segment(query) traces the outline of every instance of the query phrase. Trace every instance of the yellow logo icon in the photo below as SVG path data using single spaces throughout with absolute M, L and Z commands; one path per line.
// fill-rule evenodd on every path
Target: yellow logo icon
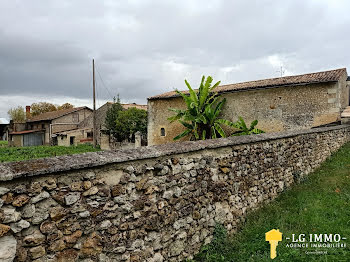
M 269 241 L 270 245 L 270 255 L 271 259 L 273 259 L 277 256 L 276 251 L 277 246 L 279 241 L 282 241 L 282 233 L 278 230 L 280 229 L 273 229 L 265 233 L 265 237 L 266 241 Z

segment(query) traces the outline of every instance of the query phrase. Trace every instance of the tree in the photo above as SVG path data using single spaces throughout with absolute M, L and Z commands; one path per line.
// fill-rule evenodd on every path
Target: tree
M 220 81 L 212 85 L 213 78 L 209 75 L 205 81 L 205 76 L 203 76 L 198 90 L 193 90 L 189 83 L 185 79 L 185 82 L 189 90 L 189 95 L 183 93 L 177 90 L 175 90 L 183 99 L 188 107 L 184 110 L 178 109 L 169 109 L 177 114 L 175 116 L 168 118 L 171 122 L 178 121 L 187 129 L 173 139 L 176 140 L 190 135 L 190 140 L 201 140 L 222 137 L 226 137 L 226 135 L 220 124 L 221 124 L 218 120 L 223 106 L 226 100 L 224 99 L 220 100 L 220 95 L 214 90 L 220 83 Z
M 258 120 L 255 120 L 251 122 L 249 129 L 247 126 L 245 122 L 242 117 L 239 117 L 239 120 L 235 122 L 227 121 L 229 120 L 220 119 L 219 122 L 223 124 L 227 125 L 238 130 L 232 133 L 231 136 L 238 136 L 245 135 L 258 134 L 265 133 L 263 130 L 256 128 L 257 123 L 258 125 Z
M 40 102 L 38 103 L 33 103 L 31 106 L 31 115 L 34 116 L 47 112 L 56 111 L 57 109 L 57 108 L 54 104 L 46 102 Z
M 31 115 L 34 116 L 39 115 L 43 113 L 55 111 L 60 110 L 62 110 L 74 108 L 74 105 L 73 105 L 69 103 L 65 103 L 59 106 L 60 105 L 55 105 L 51 103 L 45 102 L 40 102 L 36 103 L 33 103 L 31 106 Z
M 63 105 L 57 107 L 57 110 L 62 110 L 75 108 L 73 107 L 75 106 L 69 103 L 66 103 L 62 104 Z
M 126 110 L 119 111 L 118 115 L 116 119 L 115 126 L 116 127 L 114 136 L 116 137 L 117 141 L 121 142 L 125 140 L 134 141 L 134 134 L 139 130 L 143 136 L 147 134 L 147 110 L 138 109 L 133 107 Z
M 11 108 L 8 112 L 8 114 L 13 122 L 17 123 L 21 123 L 25 122 L 26 118 L 25 112 L 23 107 L 21 106 L 19 106 L 15 108 Z
M 120 99 L 118 94 L 117 99 L 117 101 L 114 96 L 113 101 L 113 103 L 108 109 L 106 113 L 105 124 L 106 129 L 107 129 L 109 134 L 113 136 L 115 136 L 116 130 L 116 120 L 119 112 L 123 110 L 123 108 L 120 102 Z

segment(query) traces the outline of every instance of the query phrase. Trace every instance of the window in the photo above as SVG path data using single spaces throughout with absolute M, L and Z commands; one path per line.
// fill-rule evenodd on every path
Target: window
M 93 137 L 93 133 L 91 132 L 87 132 L 87 138 L 92 138 Z
M 73 123 L 74 122 L 79 122 L 79 114 L 78 113 L 74 113 L 72 116 Z
M 165 128 L 161 128 L 161 136 L 165 136 Z
M 45 124 L 43 124 L 41 125 L 42 129 L 45 129 Z
M 74 145 L 75 139 L 74 135 L 73 137 L 72 135 L 70 138 L 70 145 Z

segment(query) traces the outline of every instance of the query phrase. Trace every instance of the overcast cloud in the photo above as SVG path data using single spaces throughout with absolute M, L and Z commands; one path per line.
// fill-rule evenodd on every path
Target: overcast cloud
M 59 104 L 69 102 L 77 106 L 84 105 L 91 106 L 91 59 L 96 58 L 98 106 L 119 93 L 123 102 L 146 103 L 147 97 L 171 90 L 175 88 L 184 89 L 183 79 L 187 79 L 196 87 L 202 74 L 210 75 L 224 84 L 279 76 L 279 67 L 283 66 L 286 75 L 312 72 L 349 66 L 350 38 L 349 34 L 350 20 L 348 13 L 350 9 L 350 1 L 331 0 L 282 0 L 231 1 L 219 0 L 152 0 L 115 1 L 62 0 L 40 1 L 0 0 L 0 117 L 6 117 L 9 107 L 29 105 L 34 102 L 45 101 Z

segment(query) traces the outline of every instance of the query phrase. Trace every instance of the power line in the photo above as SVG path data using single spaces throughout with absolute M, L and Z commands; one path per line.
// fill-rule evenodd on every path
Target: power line
M 276 71 L 276 72 L 280 73 L 280 74 L 282 78 L 285 72 L 285 69 L 284 71 L 283 66 L 280 66 L 280 70 Z
M 99 108 L 101 104 L 99 102 L 99 95 L 98 90 L 97 86 L 98 87 L 97 83 L 95 83 L 96 87 L 96 98 L 97 107 Z
M 100 79 L 103 86 L 107 91 L 108 93 L 111 97 L 113 100 L 114 97 L 109 90 L 105 84 L 100 73 L 98 69 L 96 67 L 96 70 L 98 74 Z

